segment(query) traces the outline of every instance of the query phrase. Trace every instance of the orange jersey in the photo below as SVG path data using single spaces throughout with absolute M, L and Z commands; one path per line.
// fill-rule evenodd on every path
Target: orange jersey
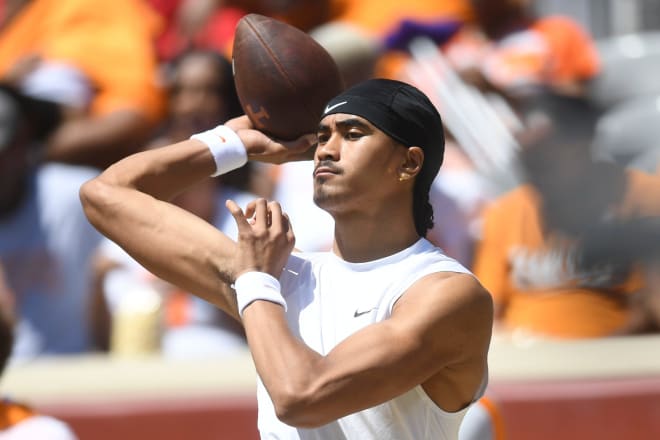
M 91 106 L 92 113 L 101 115 L 120 109 L 135 110 L 152 119 L 158 118 L 164 107 L 164 96 L 157 86 L 157 64 L 153 42 L 159 23 L 155 14 L 139 0 L 116 0 L 105 2 L 92 2 L 85 0 L 32 0 L 0 32 L 0 76 L 5 75 L 23 57 L 34 54 L 42 56 L 45 60 L 67 63 L 81 70 L 92 84 L 95 93 Z
M 497 86 L 505 88 L 531 84 L 562 84 L 590 79 L 600 71 L 600 61 L 592 40 L 577 23 L 568 17 L 552 16 L 538 19 L 529 28 L 512 33 L 498 41 L 491 41 L 477 30 L 469 26 L 463 27 L 443 48 L 452 65 L 459 71 L 474 68 L 480 70 L 488 80 Z
M 35 415 L 35 412 L 27 406 L 7 400 L 2 400 L 0 403 L 0 431 L 5 430 Z
M 623 280 L 608 279 L 608 273 L 581 273 L 574 265 L 575 249 L 568 240 L 544 234 L 539 209 L 539 201 L 533 187 L 524 185 L 497 200 L 485 211 L 482 241 L 478 244 L 474 273 L 493 296 L 497 309 L 501 311 L 500 319 L 510 329 L 524 329 L 533 333 L 564 338 L 597 337 L 611 334 L 624 326 L 630 318 L 625 296 L 643 287 L 637 273 Z M 660 179 L 637 171 L 627 171 L 627 191 L 614 211 L 620 219 L 636 216 L 660 215 L 660 198 L 651 196 L 660 194 Z
M 403 19 L 436 21 L 442 19 L 449 19 L 461 21 L 469 19 L 472 15 L 469 0 L 410 0 L 406 1 L 394 0 L 334 0 L 339 10 L 343 11 L 337 19 L 354 25 L 375 36 L 382 36 L 391 31 Z

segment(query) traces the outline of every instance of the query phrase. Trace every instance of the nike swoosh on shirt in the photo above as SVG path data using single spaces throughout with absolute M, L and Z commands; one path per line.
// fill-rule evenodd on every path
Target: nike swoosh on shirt
M 368 313 L 372 311 L 376 310 L 375 306 L 374 308 L 369 309 L 361 311 L 357 310 L 355 311 L 354 316 L 354 317 L 358 317 Z
M 326 106 L 325 111 L 324 109 L 324 114 L 338 107 L 347 103 L 347 101 L 344 101 L 330 106 Z

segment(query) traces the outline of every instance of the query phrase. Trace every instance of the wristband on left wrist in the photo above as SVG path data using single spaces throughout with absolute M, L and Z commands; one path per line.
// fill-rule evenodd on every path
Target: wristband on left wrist
M 214 159 L 216 167 L 216 172 L 211 175 L 213 178 L 243 166 L 247 161 L 247 152 L 243 143 L 237 133 L 229 127 L 224 125 L 220 125 L 212 129 L 192 135 L 190 139 L 198 140 L 207 145 Z
M 252 302 L 259 300 L 266 300 L 281 305 L 286 312 L 286 303 L 282 295 L 279 281 L 269 273 L 253 271 L 241 274 L 234 283 L 234 288 L 236 292 L 239 313 L 242 319 L 245 308 L 249 306 Z

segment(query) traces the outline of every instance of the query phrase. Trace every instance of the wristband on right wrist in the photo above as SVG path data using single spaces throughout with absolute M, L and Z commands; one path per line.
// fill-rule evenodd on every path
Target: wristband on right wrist
M 215 177 L 241 167 L 247 162 L 247 152 L 243 143 L 235 131 L 224 125 L 220 125 L 210 130 L 192 135 L 189 139 L 196 139 L 206 144 L 213 156 L 216 166 L 216 171 L 211 177 Z
M 234 282 L 234 288 L 236 292 L 239 313 L 242 319 L 245 308 L 253 302 L 257 300 L 266 300 L 281 305 L 286 312 L 286 302 L 281 294 L 279 281 L 269 273 L 253 271 L 241 274 Z

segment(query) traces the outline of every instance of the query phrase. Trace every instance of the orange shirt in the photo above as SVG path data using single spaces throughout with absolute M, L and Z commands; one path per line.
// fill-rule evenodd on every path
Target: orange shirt
M 496 306 L 502 311 L 501 320 L 510 329 L 524 329 L 533 333 L 563 338 L 599 337 L 611 334 L 626 324 L 629 316 L 624 296 L 642 287 L 638 277 L 632 276 L 624 282 L 603 287 L 608 281 L 590 274 L 579 273 L 572 264 L 573 250 L 568 242 L 559 238 L 544 236 L 537 197 L 532 187 L 525 185 L 496 200 L 485 212 L 482 240 L 478 245 L 474 268 L 474 273 L 493 296 Z M 649 215 L 660 215 L 660 179 L 637 171 L 629 171 L 626 193 L 614 213 L 621 218 Z
M 137 111 L 152 119 L 160 115 L 164 106 L 164 97 L 156 84 L 157 64 L 153 43 L 158 24 L 155 14 L 140 0 L 117 0 L 98 2 L 83 0 L 31 0 L 7 26 L 0 31 L 0 76 L 6 74 L 18 60 L 27 55 L 38 54 L 47 60 L 68 63 L 80 69 L 91 82 L 96 91 L 91 107 L 91 113 L 101 115 L 120 109 L 129 109 Z
M 35 412 L 27 406 L 7 400 L 2 400 L 0 403 L 0 431 L 5 430 L 35 415 Z
M 451 64 L 459 71 L 473 68 L 478 69 L 495 85 L 505 88 L 531 84 L 562 84 L 589 79 L 595 76 L 600 70 L 599 58 L 592 40 L 577 23 L 568 17 L 553 16 L 537 19 L 530 28 L 513 33 L 497 41 L 492 41 L 474 28 L 467 26 L 457 33 L 443 48 Z
M 405 1 L 397 0 L 334 0 L 337 8 L 343 11 L 337 19 L 357 26 L 369 33 L 379 37 L 390 31 L 403 19 L 426 20 L 436 20 L 444 18 L 462 21 L 471 18 L 471 9 L 468 0 L 409 0 Z

